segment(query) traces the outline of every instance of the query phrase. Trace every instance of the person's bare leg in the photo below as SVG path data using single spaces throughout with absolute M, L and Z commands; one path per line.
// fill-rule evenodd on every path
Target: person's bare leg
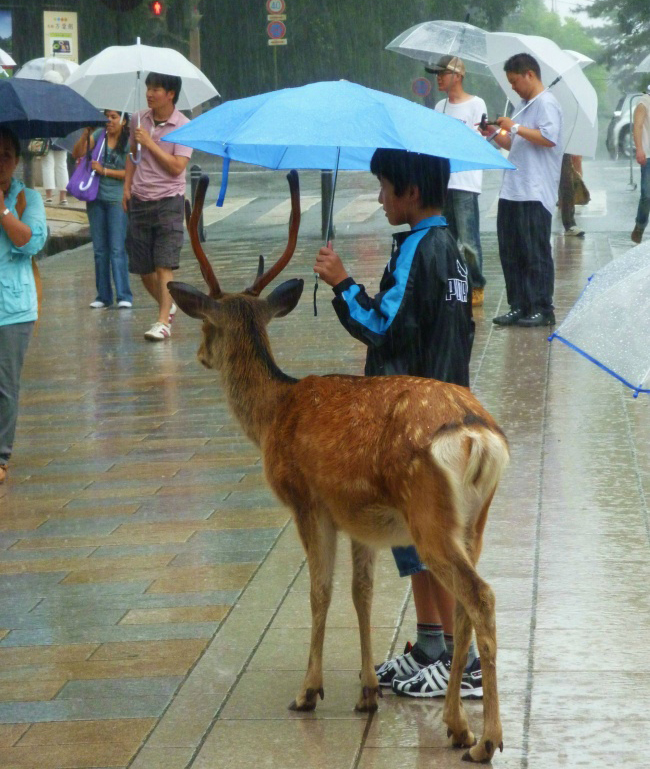
M 164 268 L 156 267 L 156 281 L 158 286 L 159 296 L 159 316 L 158 321 L 168 325 L 169 323 L 169 316 L 172 304 L 172 298 L 167 288 L 167 283 L 173 280 L 173 271 L 168 268 Z
M 140 276 L 143 284 L 146 289 L 159 306 L 160 304 L 159 296 L 158 279 L 156 273 L 148 273 Z
M 445 633 L 452 634 L 453 630 L 454 600 L 453 596 L 441 586 L 429 571 L 421 571 L 411 576 L 411 582 L 417 621 L 419 623 L 442 625 Z

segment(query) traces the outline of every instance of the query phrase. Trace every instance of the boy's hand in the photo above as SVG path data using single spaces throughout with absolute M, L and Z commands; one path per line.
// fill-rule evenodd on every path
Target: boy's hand
M 313 269 L 327 284 L 333 287 L 349 277 L 337 253 L 331 247 L 331 241 L 328 245 L 321 247 L 317 255 L 315 264 Z

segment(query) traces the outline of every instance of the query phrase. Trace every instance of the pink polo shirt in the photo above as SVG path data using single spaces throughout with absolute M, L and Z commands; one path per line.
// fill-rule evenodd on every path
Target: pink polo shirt
M 132 195 L 143 201 L 151 201 L 185 194 L 186 186 L 186 176 L 185 172 L 175 176 L 171 175 L 162 168 L 146 148 L 142 147 L 141 162 L 136 165 L 131 187 Z M 190 158 L 192 154 L 191 148 L 174 143 L 161 141 L 162 137 L 179 127 L 188 123 L 189 119 L 176 108 L 164 124 L 156 126 L 153 119 L 151 109 L 132 114 L 130 124 L 132 128 L 138 127 L 138 113 L 140 117 L 140 126 L 147 130 L 159 147 L 169 154 Z

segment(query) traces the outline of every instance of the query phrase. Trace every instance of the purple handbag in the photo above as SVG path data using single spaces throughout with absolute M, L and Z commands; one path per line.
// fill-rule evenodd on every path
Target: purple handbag
M 87 153 L 79 160 L 66 188 L 69 193 L 76 198 L 83 201 L 93 201 L 97 198 L 100 179 L 96 172 L 92 170 L 91 161 L 98 159 L 104 147 L 106 136 L 106 131 L 104 130 L 97 140 L 91 154 Z

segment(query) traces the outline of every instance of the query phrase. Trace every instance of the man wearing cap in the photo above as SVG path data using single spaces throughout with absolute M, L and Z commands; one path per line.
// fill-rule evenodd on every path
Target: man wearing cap
M 636 152 L 636 161 L 640 165 L 641 175 L 640 197 L 634 229 L 631 234 L 631 240 L 636 244 L 640 243 L 650 215 L 650 165 L 647 161 L 650 154 L 650 85 L 648 85 L 646 92 L 639 101 L 635 109 L 633 119 L 633 136 Z
M 472 306 L 479 306 L 483 304 L 485 280 L 482 271 L 482 251 L 480 241 L 478 197 L 482 188 L 482 170 L 474 170 L 451 173 L 446 200 L 443 212 L 451 232 L 458 242 L 467 263 L 472 291 Z M 466 72 L 464 62 L 456 56 L 447 55 L 440 58 L 437 63 L 425 68 L 428 73 L 436 73 L 438 90 L 446 94 L 446 98 L 439 101 L 435 106 L 436 111 L 444 113 L 461 121 L 474 131 L 486 110 L 485 102 L 479 97 L 466 93 L 463 88 L 463 80 Z
M 530 54 L 520 53 L 509 58 L 504 65 L 505 74 L 512 88 L 523 100 L 515 109 L 515 119 L 500 117 L 496 120 L 499 128 L 494 140 L 497 145 L 510 151 L 509 159 L 517 168 L 505 171 L 498 201 L 497 230 L 500 258 L 505 280 L 509 311 L 493 319 L 493 323 L 500 326 L 537 327 L 555 325 L 553 301 L 554 273 L 551 245 L 551 223 L 557 200 L 563 151 L 563 114 L 559 103 L 550 91 L 542 84 L 539 63 Z M 495 131 L 490 125 L 483 133 L 487 136 Z

